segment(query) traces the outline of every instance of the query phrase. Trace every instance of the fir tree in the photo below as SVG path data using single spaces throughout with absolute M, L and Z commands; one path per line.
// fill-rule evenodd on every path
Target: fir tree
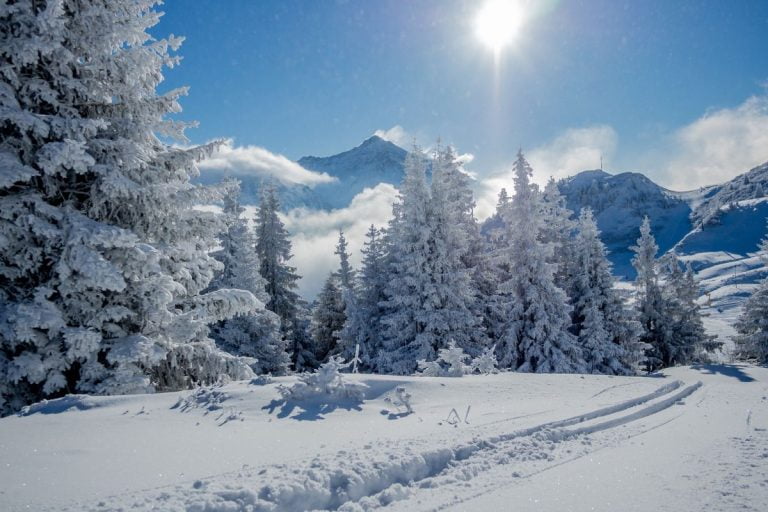
M 565 293 L 554 284 L 554 265 L 549 263 L 551 247 L 541 242 L 542 227 L 538 188 L 529 182 L 533 171 L 520 151 L 514 166 L 515 182 L 515 195 L 506 217 L 508 248 L 502 253 L 502 260 L 512 271 L 510 279 L 502 285 L 502 291 L 506 291 L 511 301 L 505 335 L 497 346 L 501 366 L 527 372 L 576 372 L 585 370 L 582 354 L 574 336 L 568 331 L 570 310 Z
M 274 186 L 268 185 L 262 188 L 260 202 L 256 215 L 256 250 L 260 263 L 260 273 L 265 281 L 265 289 L 270 298 L 266 308 L 280 316 L 282 336 L 287 342 L 293 366 L 296 371 L 317 366 L 307 333 L 306 305 L 296 292 L 299 276 L 294 268 L 287 263 L 292 259 L 290 239 L 278 214 L 280 209 Z
M 672 253 L 668 253 L 660 261 L 661 272 L 663 279 L 662 294 L 664 302 L 664 311 L 667 324 L 663 366 L 684 365 L 707 360 L 707 354 L 720 348 L 723 343 L 715 342 L 716 336 L 707 335 L 702 320 L 700 308 L 696 301 L 699 296 L 698 287 L 692 269 L 687 265 L 684 271 L 680 262 Z
M 480 313 L 479 293 L 472 278 L 473 267 L 480 263 L 480 245 L 470 246 L 471 241 L 477 242 L 476 223 L 472 213 L 474 203 L 467 176 L 462 170 L 454 150 L 450 146 L 438 150 L 434 158 L 429 209 L 430 248 L 429 263 L 432 293 L 425 307 L 424 317 L 426 321 L 425 330 L 433 336 L 433 347 L 445 346 L 445 340 L 450 337 L 457 345 L 471 356 L 477 356 L 486 344 Z
M 566 291 L 570 285 L 569 264 L 574 257 L 573 250 L 575 223 L 572 219 L 573 212 L 566 207 L 565 198 L 561 195 L 557 183 L 551 177 L 543 191 L 541 203 L 542 227 L 540 237 L 542 242 L 551 245 L 550 262 L 556 265 L 556 271 L 554 277 L 556 285 Z
M 650 220 L 646 215 L 640 228 L 640 237 L 631 249 L 635 252 L 632 263 L 637 273 L 635 284 L 638 315 L 642 330 L 640 341 L 648 346 L 645 363 L 647 371 L 652 371 L 663 366 L 665 361 L 670 361 L 670 355 L 666 343 L 668 327 L 664 310 L 664 305 L 657 267 L 656 258 L 658 247 L 651 232 Z
M 180 111 L 178 100 L 187 90 L 179 88 L 159 96 L 156 92 L 164 67 L 179 63 L 169 52 L 177 49 L 182 39 L 153 40 L 147 32 L 161 17 L 152 8 L 155 2 L 47 1 L 20 0 L 0 6 L 0 37 L 3 41 L 0 104 L 4 121 L 0 149 L 0 326 L 0 413 L 12 411 L 32 401 L 74 393 L 128 393 L 177 388 L 217 379 L 222 372 L 241 378 L 251 373 L 242 362 L 217 350 L 208 335 L 208 324 L 258 307 L 256 299 L 249 292 L 224 290 L 203 294 L 219 264 L 208 254 L 222 225 L 214 215 L 193 209 L 194 204 L 218 199 L 219 192 L 190 184 L 198 160 L 210 152 L 212 146 L 181 149 L 164 144 L 158 136 L 184 140 L 185 124 L 167 119 L 167 114 Z
M 385 289 L 387 284 L 386 280 L 385 263 L 386 258 L 385 247 L 381 231 L 371 224 L 366 236 L 366 240 L 361 251 L 363 255 L 362 264 L 358 277 L 354 307 L 348 312 L 344 327 L 340 335 L 340 342 L 343 348 L 342 356 L 348 360 L 354 355 L 355 346 L 359 345 L 362 368 L 368 370 L 376 370 L 378 356 L 381 349 L 381 333 L 382 325 L 381 321 L 384 311 L 382 305 L 386 300 Z
M 573 304 L 572 329 L 584 351 L 588 372 L 620 375 L 634 373 L 634 367 L 642 356 L 643 346 L 638 342 L 639 324 L 632 316 L 615 288 L 610 264 L 591 210 L 587 208 L 581 211 L 577 224 L 576 235 L 572 245 L 571 258 L 566 264 L 566 273 L 569 277 L 570 284 L 568 292 Z
M 314 357 L 319 363 L 323 363 L 332 355 L 337 355 L 340 350 L 339 342 L 340 334 L 345 321 L 344 303 L 341 290 L 338 284 L 338 276 L 332 272 L 326 280 L 313 309 L 310 330 L 313 342 Z
M 248 314 L 239 315 L 215 324 L 212 328 L 212 335 L 219 347 L 230 353 L 255 358 L 252 368 L 258 373 L 284 373 L 287 369 L 289 361 L 280 331 L 280 320 L 278 316 L 264 307 L 270 299 L 265 289 L 265 279 L 259 274 L 260 263 L 255 250 L 255 239 L 242 216 L 244 210 L 239 204 L 239 182 L 233 180 L 226 182 L 229 192 L 224 198 L 224 211 L 227 221 L 227 229 L 219 238 L 222 248 L 212 255 L 224 266 L 209 287 L 213 290 L 224 288 L 240 288 L 251 292 L 260 302 L 259 308 Z
M 431 300 L 432 290 L 430 261 L 431 241 L 429 203 L 429 191 L 427 186 L 425 157 L 417 147 L 406 158 L 404 182 L 401 187 L 399 200 L 393 208 L 393 217 L 387 234 L 388 254 L 387 282 L 385 290 L 386 299 L 382 304 L 385 312 L 381 319 L 383 330 L 383 349 L 379 359 L 380 368 L 384 371 L 397 374 L 413 374 L 418 360 L 434 360 L 438 351 L 437 341 L 432 333 L 426 331 L 425 305 Z
M 768 279 L 764 279 L 746 302 L 743 311 L 736 324 L 738 335 L 734 338 L 736 349 L 736 355 L 745 359 L 754 359 L 763 364 L 768 363 Z

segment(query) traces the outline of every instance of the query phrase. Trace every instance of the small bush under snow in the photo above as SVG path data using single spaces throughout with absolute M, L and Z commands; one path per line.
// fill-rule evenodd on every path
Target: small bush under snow
M 365 384 L 346 380 L 339 370 L 349 367 L 349 363 L 344 363 L 341 357 L 333 356 L 314 373 L 307 373 L 299 376 L 299 381 L 291 386 L 279 386 L 278 390 L 285 400 L 302 400 L 320 397 L 330 397 L 338 399 L 350 399 L 358 401 L 362 401 L 368 388 Z

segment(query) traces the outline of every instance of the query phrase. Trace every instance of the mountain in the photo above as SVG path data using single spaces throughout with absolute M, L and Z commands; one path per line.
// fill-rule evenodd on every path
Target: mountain
M 299 207 L 328 210 L 347 207 L 355 196 L 367 188 L 371 188 L 383 182 L 398 186 L 402 180 L 407 151 L 392 143 L 374 135 L 367 139 L 359 146 L 339 154 L 326 157 L 306 156 L 299 159 L 297 163 L 306 169 L 318 172 L 324 172 L 337 179 L 333 182 L 320 184 L 313 187 L 297 184 L 288 184 L 276 180 L 272 180 L 277 190 L 282 209 L 287 211 Z M 259 191 L 264 182 L 264 177 L 259 174 L 233 174 L 241 183 L 241 204 L 246 205 L 256 205 L 259 201 Z M 209 185 L 220 182 L 232 172 L 228 170 L 205 169 L 197 179 L 198 183 Z
M 741 310 L 741 305 L 761 280 L 768 277 L 768 268 L 757 252 L 761 240 L 768 236 L 768 196 L 768 162 L 723 184 L 686 192 L 673 192 L 657 185 L 644 176 L 636 173 L 609 174 L 601 171 L 586 171 L 560 182 L 559 186 L 570 208 L 575 212 L 584 207 L 591 207 L 595 213 L 617 275 L 631 279 L 636 274 L 631 266 L 631 247 L 639 235 L 639 226 L 644 215 L 649 215 L 661 253 L 672 251 L 683 261 L 691 265 L 700 281 L 705 325 L 710 333 L 719 334 L 725 341 L 735 333 L 733 325 Z
M 631 264 L 632 253 L 630 248 L 639 236 L 639 227 L 645 215 L 650 218 L 653 231 L 662 253 L 670 249 L 693 228 L 690 218 L 692 211 L 691 204 L 677 193 L 664 189 L 642 174 L 630 172 L 612 175 L 600 170 L 583 172 L 559 182 L 559 189 L 566 199 L 567 207 L 576 213 L 587 206 L 592 209 L 606 245 L 616 274 L 628 278 L 633 278 L 635 274 Z
M 306 169 L 318 172 L 324 172 L 336 178 L 337 182 L 319 185 L 314 188 L 315 194 L 327 208 L 342 208 L 348 206 L 353 197 L 367 188 L 372 188 L 382 182 L 398 186 L 402 180 L 407 151 L 392 143 L 375 135 L 367 139 L 357 147 L 339 154 L 327 157 L 305 156 L 298 160 L 299 164 Z

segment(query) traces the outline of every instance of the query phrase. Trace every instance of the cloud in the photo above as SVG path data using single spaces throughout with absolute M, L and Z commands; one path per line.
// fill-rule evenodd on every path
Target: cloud
M 600 167 L 601 158 L 607 163 L 615 152 L 618 142 L 618 136 L 612 127 L 605 125 L 595 125 L 584 127 L 567 129 L 551 141 L 524 153 L 533 169 L 533 181 L 543 187 L 550 178 L 561 179 L 587 169 L 595 169 Z M 511 196 L 513 189 L 512 162 L 510 162 L 504 171 L 487 177 L 480 182 L 476 188 L 476 205 L 475 214 L 480 220 L 493 214 L 500 190 L 505 187 Z
M 401 125 L 396 125 L 386 130 L 379 129 L 374 132 L 374 135 L 378 136 L 399 146 L 404 148 L 408 148 L 412 146 L 415 136 L 406 131 Z
M 227 140 L 211 157 L 201 162 L 199 166 L 202 171 L 220 171 L 236 176 L 259 176 L 276 179 L 284 183 L 306 185 L 311 187 L 319 184 L 332 182 L 337 179 L 325 173 L 320 173 L 308 170 L 282 155 L 276 154 L 257 146 L 235 146 L 232 140 Z
M 551 177 L 559 179 L 572 175 L 583 170 L 600 168 L 601 158 L 607 163 L 612 157 L 617 147 L 618 137 L 614 129 L 607 125 L 596 125 L 579 128 L 572 128 L 567 130 L 550 142 L 525 153 L 527 158 L 534 170 L 534 181 L 542 185 Z
M 664 186 L 677 190 L 687 190 L 702 186 L 724 182 L 768 160 L 768 95 L 750 97 L 742 104 L 734 108 L 725 108 L 709 112 L 693 122 L 677 130 L 672 136 L 670 153 L 659 167 L 660 171 L 653 176 Z
M 339 262 L 334 250 L 338 237 L 339 229 L 343 229 L 348 242 L 352 264 L 359 269 L 361 257 L 360 250 L 363 246 L 365 235 L 371 224 L 384 228 L 391 217 L 392 204 L 397 196 L 397 190 L 390 184 L 382 183 L 373 188 L 367 188 L 355 196 L 348 207 L 329 211 L 298 208 L 289 211 L 283 217 L 287 230 L 291 235 L 294 257 L 291 261 L 302 276 L 299 286 L 299 291 L 303 297 L 310 298 L 316 296 L 329 273 L 337 269 Z

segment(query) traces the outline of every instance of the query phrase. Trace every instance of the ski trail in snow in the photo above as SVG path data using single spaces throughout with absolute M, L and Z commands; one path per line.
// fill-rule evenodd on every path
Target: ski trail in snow
M 479 488 L 473 488 L 472 494 L 460 496 L 454 495 L 451 501 L 436 506 L 431 510 L 443 510 L 454 507 L 472 500 L 494 490 L 513 485 L 523 480 L 528 479 L 556 468 L 579 460 L 608 448 L 615 446 L 616 443 L 607 442 L 607 443 L 569 458 L 530 472 L 526 474 L 516 474 L 511 477 L 496 477 L 492 480 Z M 621 441 L 629 440 L 662 427 L 672 422 L 681 417 L 685 413 L 680 413 L 671 418 L 626 436 Z
M 243 510 L 263 508 L 273 510 L 327 509 L 362 510 L 374 508 L 407 498 L 418 486 L 444 485 L 439 478 L 455 479 L 452 475 L 458 473 L 460 479 L 467 480 L 489 469 L 489 460 L 496 459 L 493 465 L 498 466 L 521 445 L 526 445 L 526 456 L 541 460 L 547 459 L 542 446 L 551 446 L 589 433 L 608 429 L 655 414 L 694 392 L 701 383 L 687 387 L 671 396 L 667 396 L 683 386 L 682 381 L 672 381 L 645 395 L 571 417 L 501 434 L 476 437 L 473 441 L 451 447 L 421 450 L 414 444 L 399 445 L 394 453 L 342 452 L 335 454 L 329 460 L 315 458 L 297 466 L 279 465 L 240 471 L 235 479 L 231 474 L 220 475 L 192 488 L 180 486 L 162 491 L 166 508 L 193 511 Z M 595 420 L 617 414 L 650 402 L 650 404 L 631 414 L 600 423 L 590 424 Z M 144 500 L 133 501 L 140 507 L 158 503 L 147 496 L 145 490 Z M 241 480 L 236 486 L 231 480 Z M 578 424 L 581 428 L 567 429 Z
M 618 384 L 607 387 L 604 389 L 591 396 L 590 398 L 595 398 L 600 395 L 611 390 L 622 387 L 640 384 L 640 382 L 628 382 L 630 383 Z

